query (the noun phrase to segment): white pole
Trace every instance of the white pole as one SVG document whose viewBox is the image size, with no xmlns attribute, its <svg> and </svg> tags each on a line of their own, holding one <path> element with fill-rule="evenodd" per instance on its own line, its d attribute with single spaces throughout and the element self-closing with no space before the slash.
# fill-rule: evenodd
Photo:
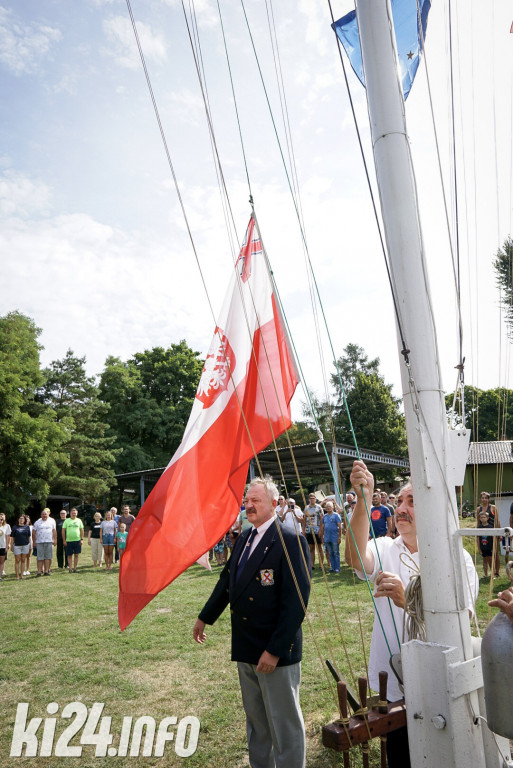
<svg viewBox="0 0 513 768">
<path fill-rule="evenodd" d="M 455 535 L 458 525 L 455 491 L 447 471 L 447 432 L 444 397 L 437 358 L 436 337 L 431 311 L 428 282 L 423 263 L 423 247 L 412 164 L 397 57 L 391 10 L 388 0 L 358 0 L 357 11 L 376 173 L 391 271 L 402 329 L 408 352 L 409 367 L 400 356 L 405 413 L 418 537 L 424 608 L 428 642 L 456 648 L 456 660 L 472 659 L 470 627 L 463 586 L 465 578 L 461 539 Z M 467 700 L 458 710 L 465 723 L 449 723 L 448 728 L 463 728 L 467 745 L 452 763 L 442 762 L 433 754 L 417 765 L 464 765 L 485 765 L 479 728 L 475 726 Z M 456 740 L 455 753 L 462 745 L 454 732 L 449 739 L 444 738 L 443 759 L 447 758 L 447 741 Z M 477 708 L 477 696 L 472 696 L 472 707 Z"/>
</svg>

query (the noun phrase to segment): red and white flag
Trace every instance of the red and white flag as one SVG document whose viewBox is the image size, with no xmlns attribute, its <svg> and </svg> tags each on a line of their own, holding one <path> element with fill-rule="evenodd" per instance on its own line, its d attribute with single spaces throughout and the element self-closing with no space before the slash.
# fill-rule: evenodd
<svg viewBox="0 0 513 768">
<path fill-rule="evenodd" d="M 251 458 L 291 426 L 290 403 L 298 381 L 286 334 L 275 298 L 256 223 L 252 216 L 205 363 L 189 420 L 180 446 L 134 521 L 121 562 L 118 613 L 120 628 L 124 629 L 155 596 L 220 540 L 238 515 Z"/>
</svg>

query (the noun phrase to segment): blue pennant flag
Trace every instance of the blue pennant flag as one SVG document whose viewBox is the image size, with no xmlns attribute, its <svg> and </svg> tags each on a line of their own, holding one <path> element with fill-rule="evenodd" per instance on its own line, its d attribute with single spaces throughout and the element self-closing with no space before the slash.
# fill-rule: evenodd
<svg viewBox="0 0 513 768">
<path fill-rule="evenodd" d="M 408 96 L 419 65 L 422 40 L 418 23 L 418 17 L 417 0 L 391 0 L 392 13 L 395 31 L 404 99 Z M 355 73 L 364 86 L 365 85 L 356 13 L 351 11 L 332 25 L 346 52 Z M 431 4 L 431 0 L 419 0 L 418 4 L 421 16 L 423 35 L 425 39 L 427 24 L 427 19 Z"/>
</svg>

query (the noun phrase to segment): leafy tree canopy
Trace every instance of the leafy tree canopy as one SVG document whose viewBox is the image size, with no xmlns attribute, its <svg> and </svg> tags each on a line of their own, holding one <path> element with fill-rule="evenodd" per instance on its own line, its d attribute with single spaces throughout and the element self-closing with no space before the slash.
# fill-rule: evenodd
<svg viewBox="0 0 513 768">
<path fill-rule="evenodd" d="M 464 391 L 465 415 L 465 426 L 471 430 L 471 441 L 480 441 L 513 440 L 513 390 L 502 388 L 483 390 L 469 386 L 465 386 Z M 446 396 L 446 405 L 448 416 L 450 414 L 454 397 L 453 393 Z M 461 424 L 463 420 L 461 412 L 457 412 L 453 417 L 453 425 Z"/>
<path fill-rule="evenodd" d="M 367 375 L 375 374 L 379 376 L 379 357 L 370 361 L 363 348 L 353 343 L 349 343 L 345 348 L 342 356 L 334 363 L 335 367 L 335 373 L 331 374 L 331 381 L 336 393 L 338 405 L 342 405 L 343 399 L 342 387 L 347 394 L 352 390 L 356 383 L 356 373 L 361 373 Z"/>
<path fill-rule="evenodd" d="M 401 401 L 392 394 L 392 386 L 385 383 L 383 376 L 379 373 L 379 358 L 369 360 L 364 350 L 356 344 L 349 344 L 337 362 L 357 443 L 360 448 L 402 456 L 408 455 L 404 417 L 400 409 Z M 355 445 L 337 370 L 330 376 L 335 392 L 334 399 L 320 398 L 310 392 L 310 403 L 302 403 L 303 419 L 294 423 L 289 431 L 291 445 L 318 440 L 317 426 L 319 426 L 326 440 L 333 440 L 333 430 L 336 442 Z M 288 442 L 286 436 L 281 436 L 277 442 L 278 447 L 286 446 Z M 305 487 L 310 482 L 302 478 Z M 315 418 L 311 415 L 313 407 Z"/>
<path fill-rule="evenodd" d="M 351 390 L 347 394 L 347 403 L 355 435 L 359 447 L 400 456 L 407 455 L 406 433 L 404 417 L 399 408 L 401 402 L 392 395 L 391 386 L 385 383 L 383 377 L 376 373 L 367 374 L 357 370 Z M 353 444 L 354 440 L 345 408 L 341 408 L 336 419 L 336 432 L 340 442 Z"/>
<path fill-rule="evenodd" d="M 57 421 L 66 429 L 66 441 L 64 447 L 67 457 L 67 464 L 52 482 L 52 491 L 56 493 L 72 493 L 86 500 L 93 500 L 105 495 L 115 483 L 114 468 L 116 453 L 114 449 L 114 438 L 107 435 L 109 405 L 101 400 L 93 378 L 88 377 L 85 370 L 85 357 L 78 358 L 69 349 L 64 358 L 54 362 L 44 371 L 46 380 L 39 393 L 42 402 L 52 407 Z"/>
<path fill-rule="evenodd" d="M 40 331 L 31 319 L 18 312 L 12 312 L 0 318 L 0 506 L 7 516 L 18 514 L 26 509 L 31 494 L 44 501 L 49 491 L 50 483 L 66 460 L 62 447 L 66 437 L 65 425 L 56 423 L 55 414 L 50 407 L 37 401 L 36 397 L 38 390 L 44 383 L 44 377 L 40 367 L 38 338 Z"/>
<path fill-rule="evenodd" d="M 505 314 L 505 318 L 509 328 L 509 336 L 513 338 L 513 239 L 509 236 L 505 241 L 502 248 L 498 250 L 493 264 L 496 275 L 497 283 L 502 292 L 501 301 Z"/>
<path fill-rule="evenodd" d="M 406 455 L 407 447 L 404 417 L 400 409 L 401 401 L 392 394 L 392 385 L 385 383 L 383 376 L 379 372 L 379 358 L 370 360 L 362 347 L 352 343 L 346 346 L 343 355 L 335 362 L 341 377 L 336 371 L 331 378 L 336 393 L 335 426 L 336 435 L 339 442 L 353 445 L 355 437 L 359 446 L 363 448 L 398 455 Z M 344 390 L 351 421 L 350 423 L 344 401 Z M 351 429 L 351 423 L 354 430 L 354 437 Z"/>
<path fill-rule="evenodd" d="M 109 421 L 116 445 L 121 451 L 116 462 L 116 472 L 134 471 L 144 468 L 165 466 L 179 445 L 189 417 L 203 365 L 198 353 L 193 351 L 184 340 L 165 349 L 158 347 L 136 354 L 126 362 L 114 357 L 108 357 L 100 382 L 101 398 L 110 405 Z"/>
</svg>

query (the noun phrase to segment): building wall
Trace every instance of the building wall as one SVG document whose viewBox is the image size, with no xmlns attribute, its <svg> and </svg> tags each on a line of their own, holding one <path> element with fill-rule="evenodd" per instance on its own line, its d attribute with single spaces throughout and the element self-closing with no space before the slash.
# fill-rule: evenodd
<svg viewBox="0 0 513 768">
<path fill-rule="evenodd" d="M 477 466 L 470 465 L 466 467 L 465 479 L 463 489 L 463 500 L 468 499 L 472 505 L 479 504 L 479 496 L 481 492 L 486 491 L 493 494 L 497 491 L 500 493 L 511 493 L 513 490 L 513 464 L 506 464 L 499 466 L 494 464 Z"/>
</svg>

